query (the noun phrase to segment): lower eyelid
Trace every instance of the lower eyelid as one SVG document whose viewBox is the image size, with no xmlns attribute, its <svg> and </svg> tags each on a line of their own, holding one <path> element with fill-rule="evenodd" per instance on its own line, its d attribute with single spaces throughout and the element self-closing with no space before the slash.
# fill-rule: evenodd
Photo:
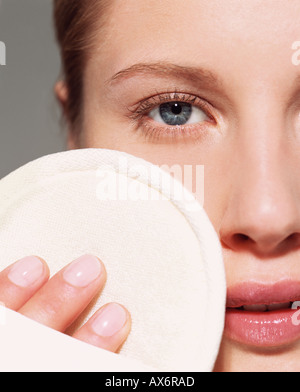
<svg viewBox="0 0 300 392">
<path fill-rule="evenodd" d="M 146 141 L 157 143 L 173 143 L 185 141 L 186 142 L 200 142 L 209 138 L 209 134 L 211 130 L 210 125 L 206 123 L 199 123 L 180 126 L 170 126 L 166 125 L 160 126 L 156 122 L 149 118 L 142 120 L 139 126 L 140 132 L 142 133 L 142 137 L 146 139 Z"/>
</svg>

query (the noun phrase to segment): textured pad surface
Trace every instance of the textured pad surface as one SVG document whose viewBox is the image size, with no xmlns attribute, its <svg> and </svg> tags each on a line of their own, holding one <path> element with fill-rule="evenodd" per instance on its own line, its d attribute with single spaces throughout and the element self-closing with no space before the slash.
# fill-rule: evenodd
<svg viewBox="0 0 300 392">
<path fill-rule="evenodd" d="M 130 311 L 132 318 L 132 332 L 119 354 L 159 370 L 177 371 L 211 371 L 218 352 L 224 323 L 226 288 L 221 249 L 217 235 L 202 207 L 182 185 L 156 166 L 126 153 L 102 149 L 89 149 L 64 152 L 47 156 L 26 165 L 0 181 L 0 240 L 1 246 L 0 269 L 25 256 L 35 254 L 45 259 L 49 266 L 52 275 L 71 261 L 84 254 L 94 254 L 104 261 L 108 276 L 104 290 L 91 304 L 77 322 L 68 329 L 70 334 L 86 321 L 98 308 L 108 302 L 120 302 Z"/>
</svg>

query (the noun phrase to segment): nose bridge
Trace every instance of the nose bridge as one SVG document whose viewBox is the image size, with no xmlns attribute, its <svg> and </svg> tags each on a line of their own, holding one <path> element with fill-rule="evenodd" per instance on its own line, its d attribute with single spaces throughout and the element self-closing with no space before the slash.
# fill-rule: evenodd
<svg viewBox="0 0 300 392">
<path fill-rule="evenodd" d="M 247 102 L 247 107 L 241 115 L 238 127 L 237 136 L 237 160 L 239 163 L 237 166 L 237 186 L 240 182 L 242 188 L 248 188 L 244 196 L 255 194 L 255 199 L 261 203 L 269 201 L 277 195 L 275 191 L 278 187 L 283 189 L 284 175 L 286 169 L 284 160 L 285 146 L 284 140 L 285 126 L 277 106 L 270 97 L 260 94 L 260 98 L 255 100 L 252 96 L 252 110 L 249 109 L 251 102 Z"/>
<path fill-rule="evenodd" d="M 266 121 L 261 120 L 261 122 L 254 121 L 250 121 L 241 125 L 241 132 L 239 132 L 238 139 L 237 159 L 240 163 L 238 166 L 237 183 L 241 182 L 243 189 L 246 185 L 248 192 L 246 192 L 249 196 L 254 192 L 256 199 L 267 199 L 275 195 L 274 193 L 275 189 L 281 188 L 285 170 L 285 163 L 283 159 L 284 151 L 284 147 L 282 143 L 281 131 L 279 123 L 274 124 L 267 119 Z"/>
<path fill-rule="evenodd" d="M 267 138 L 259 137 L 256 141 L 255 137 L 245 140 L 244 146 L 238 152 L 238 160 L 240 164 L 237 169 L 235 182 L 236 186 L 233 190 L 239 202 L 236 204 L 243 214 L 249 219 L 249 223 L 253 224 L 266 226 L 275 223 L 276 215 L 285 213 L 291 204 L 286 176 L 287 169 L 282 154 L 281 146 L 275 138 L 268 142 Z"/>
<path fill-rule="evenodd" d="M 235 151 L 235 168 L 229 200 L 221 228 L 221 236 L 231 247 L 236 245 L 237 238 L 250 239 L 257 249 L 267 252 L 273 251 L 282 241 L 300 229 L 298 224 L 299 218 L 297 205 L 294 199 L 289 173 L 289 162 L 286 158 L 287 145 L 284 141 L 284 123 L 278 113 L 270 117 L 270 111 L 266 107 L 265 110 L 258 110 L 259 115 L 246 116 L 240 122 L 236 141 L 238 146 Z"/>
</svg>

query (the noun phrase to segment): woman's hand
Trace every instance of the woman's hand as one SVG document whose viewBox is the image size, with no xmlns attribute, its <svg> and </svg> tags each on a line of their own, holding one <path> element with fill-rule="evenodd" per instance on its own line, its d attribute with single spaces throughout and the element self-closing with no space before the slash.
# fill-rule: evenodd
<svg viewBox="0 0 300 392">
<path fill-rule="evenodd" d="M 81 257 L 65 267 L 49 280 L 49 269 L 45 261 L 35 256 L 23 258 L 0 272 L 0 302 L 4 303 L 6 307 L 15 311 L 38 322 L 61 332 L 65 332 L 68 327 L 77 319 L 93 298 L 97 294 L 102 290 L 106 280 L 106 271 L 102 262 L 94 256 L 87 255 Z M 116 353 L 118 349 L 124 342 L 130 331 L 131 321 L 129 312 L 121 305 L 114 303 L 110 303 L 98 310 L 72 337 Z"/>
</svg>

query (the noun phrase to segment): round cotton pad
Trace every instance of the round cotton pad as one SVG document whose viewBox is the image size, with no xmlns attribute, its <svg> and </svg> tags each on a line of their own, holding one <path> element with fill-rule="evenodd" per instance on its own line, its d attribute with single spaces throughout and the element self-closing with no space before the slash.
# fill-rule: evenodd
<svg viewBox="0 0 300 392">
<path fill-rule="evenodd" d="M 221 247 L 216 233 L 204 210 L 189 191 L 164 170 L 146 161 L 123 152 L 103 149 L 86 149 L 58 153 L 41 158 L 24 166 L 0 181 L 0 268 L 3 269 L 13 262 L 29 255 L 38 255 L 48 263 L 52 275 L 73 260 L 85 254 L 92 254 L 99 257 L 104 263 L 107 271 L 107 282 L 101 294 L 93 300 L 80 319 L 67 330 L 70 335 L 81 325 L 101 306 L 109 302 L 120 302 L 130 311 L 132 319 L 132 330 L 119 355 L 137 361 L 160 371 L 212 371 L 218 352 L 224 324 L 226 289 Z"/>
</svg>

